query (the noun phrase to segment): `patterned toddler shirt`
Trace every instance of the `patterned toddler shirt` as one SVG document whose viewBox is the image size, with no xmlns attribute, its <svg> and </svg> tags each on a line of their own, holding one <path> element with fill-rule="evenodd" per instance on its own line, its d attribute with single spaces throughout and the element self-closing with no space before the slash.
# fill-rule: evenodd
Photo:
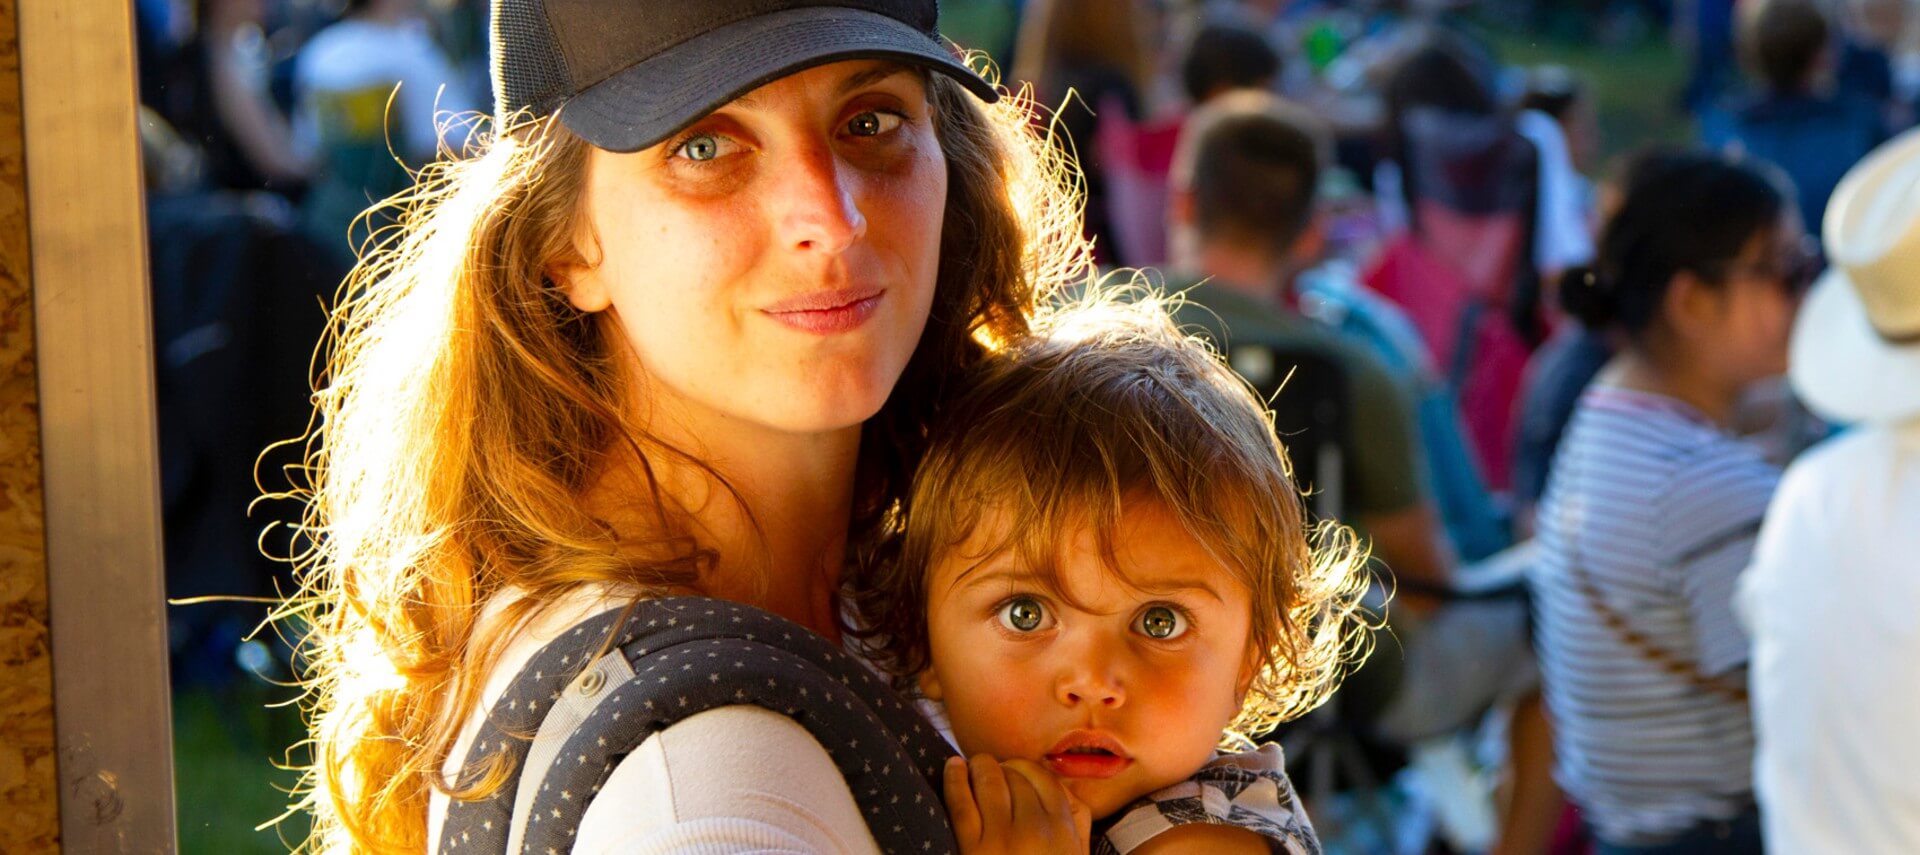
<svg viewBox="0 0 1920 855">
<path fill-rule="evenodd" d="M 1126 855 L 1156 836 L 1179 825 L 1202 823 L 1240 827 L 1265 837 L 1274 855 L 1320 855 L 1321 849 L 1310 821 L 1284 770 L 1284 757 L 1278 744 L 1264 744 L 1257 749 L 1220 754 L 1190 779 L 1147 795 L 1123 811 L 1095 840 L 1092 855 Z"/>
</svg>

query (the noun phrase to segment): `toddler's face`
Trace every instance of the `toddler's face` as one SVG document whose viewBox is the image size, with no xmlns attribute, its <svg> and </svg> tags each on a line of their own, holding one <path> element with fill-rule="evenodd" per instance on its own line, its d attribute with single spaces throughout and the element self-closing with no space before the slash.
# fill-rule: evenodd
<svg viewBox="0 0 1920 855">
<path fill-rule="evenodd" d="M 1160 502 L 1129 501 L 1115 534 L 1116 569 L 1104 561 L 1091 526 L 1079 526 L 1064 536 L 1057 581 L 1078 607 L 1049 591 L 1012 553 L 984 554 L 1005 537 L 1006 516 L 989 513 L 966 541 L 937 558 L 928 580 L 931 667 L 919 678 L 926 695 L 945 704 L 956 737 L 965 753 L 1034 760 L 1052 770 L 1098 819 L 1149 793 L 1186 779 L 1207 762 L 1224 729 L 1238 713 L 1252 672 L 1249 651 L 1251 594 Z"/>
</svg>

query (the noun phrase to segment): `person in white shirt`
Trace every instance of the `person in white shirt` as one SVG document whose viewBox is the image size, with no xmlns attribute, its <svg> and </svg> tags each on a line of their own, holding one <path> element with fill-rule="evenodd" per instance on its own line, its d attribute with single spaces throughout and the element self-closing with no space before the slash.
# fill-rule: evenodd
<svg viewBox="0 0 1920 855">
<path fill-rule="evenodd" d="M 1920 853 L 1920 743 L 1914 712 L 1920 707 L 1920 609 L 1920 565 L 1920 317 L 1920 132 L 1908 132 L 1868 156 L 1842 180 L 1830 202 L 1823 227 L 1831 269 L 1809 294 L 1793 334 L 1789 376 L 1795 391 L 1817 414 L 1855 427 L 1803 455 L 1784 475 L 1737 597 L 1751 639 L 1750 682 L 1756 737 L 1755 779 L 1768 849 L 1777 852 Z"/>
<path fill-rule="evenodd" d="M 348 0 L 343 19 L 321 30 L 303 46 L 295 62 L 294 144 L 301 157 L 314 165 L 313 184 L 302 205 L 309 233 L 324 245 L 344 250 L 365 234 L 349 237 L 349 225 L 373 204 L 408 189 L 413 183 L 410 172 L 432 161 L 442 146 L 458 152 L 474 122 L 459 119 L 479 105 L 429 32 L 420 0 Z"/>
</svg>

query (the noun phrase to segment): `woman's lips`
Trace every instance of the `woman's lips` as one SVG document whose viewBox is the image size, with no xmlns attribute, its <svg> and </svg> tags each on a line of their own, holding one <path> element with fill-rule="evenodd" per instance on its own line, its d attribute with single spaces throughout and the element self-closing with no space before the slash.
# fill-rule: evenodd
<svg viewBox="0 0 1920 855">
<path fill-rule="evenodd" d="M 765 314 L 777 322 L 796 330 L 821 335 L 844 333 L 858 328 L 874 315 L 885 293 L 884 289 L 859 289 L 849 288 L 812 292 L 781 300 L 762 309 Z"/>
</svg>

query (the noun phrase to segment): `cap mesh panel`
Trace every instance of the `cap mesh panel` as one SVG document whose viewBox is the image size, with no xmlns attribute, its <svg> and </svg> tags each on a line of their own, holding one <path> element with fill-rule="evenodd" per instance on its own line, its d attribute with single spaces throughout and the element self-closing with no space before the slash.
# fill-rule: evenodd
<svg viewBox="0 0 1920 855">
<path fill-rule="evenodd" d="M 570 75 L 546 17 L 544 3 L 539 0 L 495 0 L 491 25 L 491 75 L 496 117 L 503 119 L 519 109 L 529 109 L 538 115 L 548 114 L 558 107 L 571 92 Z"/>
</svg>

